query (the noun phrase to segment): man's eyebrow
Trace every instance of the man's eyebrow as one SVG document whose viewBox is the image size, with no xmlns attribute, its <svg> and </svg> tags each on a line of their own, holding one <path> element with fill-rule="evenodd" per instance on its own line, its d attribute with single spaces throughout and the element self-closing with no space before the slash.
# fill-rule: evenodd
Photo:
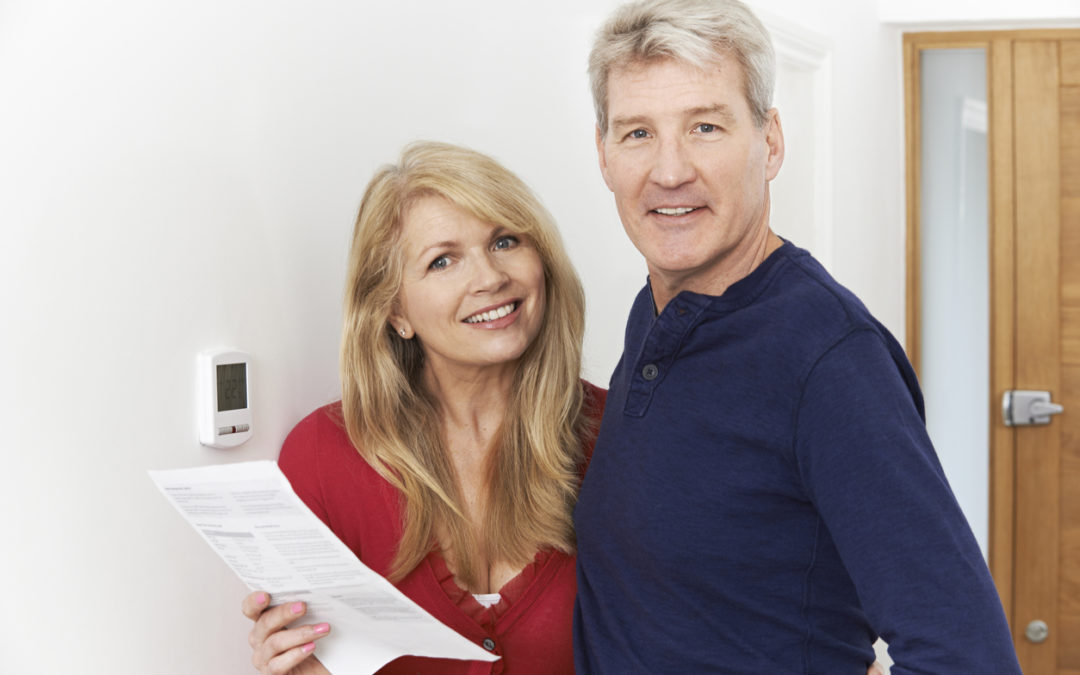
<svg viewBox="0 0 1080 675">
<path fill-rule="evenodd" d="M 631 126 L 639 126 L 646 125 L 650 121 L 648 117 L 641 115 L 636 116 L 614 117 L 610 123 L 612 128 L 615 128 Z"/>
<path fill-rule="evenodd" d="M 697 118 L 714 116 L 719 117 L 724 126 L 733 124 L 737 118 L 731 107 L 726 104 L 718 103 L 716 104 L 696 107 L 685 110 L 682 116 L 690 118 Z M 651 120 L 648 116 L 642 115 L 614 117 L 610 123 L 613 129 L 635 126 L 647 126 Z"/>
<path fill-rule="evenodd" d="M 715 115 L 721 118 L 722 122 L 726 125 L 732 124 L 736 121 L 736 117 L 730 106 L 723 104 L 715 104 L 713 105 L 700 107 L 689 109 L 686 114 L 689 117 L 703 117 Z"/>
</svg>

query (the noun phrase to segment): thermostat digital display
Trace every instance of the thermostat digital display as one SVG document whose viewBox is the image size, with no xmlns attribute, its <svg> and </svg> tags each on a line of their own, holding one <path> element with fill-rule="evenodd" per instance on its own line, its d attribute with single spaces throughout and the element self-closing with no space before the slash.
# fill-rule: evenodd
<svg viewBox="0 0 1080 675">
<path fill-rule="evenodd" d="M 200 395 L 199 410 L 199 441 L 204 445 L 221 448 L 234 447 L 248 440 L 252 434 L 252 419 L 250 399 L 251 383 L 250 356 L 244 352 L 221 350 L 201 353 L 198 358 L 199 364 Z"/>
<path fill-rule="evenodd" d="M 232 363 L 216 365 L 217 413 L 242 409 L 247 407 L 247 362 Z"/>
</svg>

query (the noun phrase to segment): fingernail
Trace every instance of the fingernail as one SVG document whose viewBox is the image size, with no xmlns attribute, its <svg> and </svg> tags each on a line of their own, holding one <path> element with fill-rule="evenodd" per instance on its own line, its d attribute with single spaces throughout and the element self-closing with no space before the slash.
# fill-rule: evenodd
<svg viewBox="0 0 1080 675">
<path fill-rule="evenodd" d="M 294 614 L 300 614 L 303 610 L 303 602 L 296 602 L 291 605 L 291 612 Z"/>
<path fill-rule="evenodd" d="M 257 604 L 261 605 L 267 602 L 267 597 L 265 593 L 258 593 L 255 599 Z"/>
<path fill-rule="evenodd" d="M 329 631 L 329 623 L 322 623 L 314 626 L 313 631 L 316 634 L 321 634 L 325 633 Z"/>
<path fill-rule="evenodd" d="M 302 651 L 305 653 L 309 653 L 315 649 L 315 642 L 310 642 L 302 646 Z"/>
</svg>

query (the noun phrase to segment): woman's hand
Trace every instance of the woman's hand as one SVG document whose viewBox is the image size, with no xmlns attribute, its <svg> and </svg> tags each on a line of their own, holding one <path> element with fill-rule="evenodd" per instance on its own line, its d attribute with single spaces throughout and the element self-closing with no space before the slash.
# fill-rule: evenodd
<svg viewBox="0 0 1080 675">
<path fill-rule="evenodd" d="M 249 643 L 253 650 L 252 663 L 257 670 L 264 675 L 331 675 L 313 655 L 315 641 L 329 634 L 330 626 L 325 623 L 286 628 L 287 625 L 302 618 L 306 613 L 306 603 L 297 602 L 271 607 L 269 594 L 258 591 L 247 595 L 242 602 L 242 610 L 245 616 L 253 621 L 254 625 L 249 634 Z"/>
<path fill-rule="evenodd" d="M 871 664 L 867 671 L 867 675 L 885 675 L 887 671 L 886 671 L 884 666 L 880 663 L 875 661 L 875 662 Z"/>
</svg>

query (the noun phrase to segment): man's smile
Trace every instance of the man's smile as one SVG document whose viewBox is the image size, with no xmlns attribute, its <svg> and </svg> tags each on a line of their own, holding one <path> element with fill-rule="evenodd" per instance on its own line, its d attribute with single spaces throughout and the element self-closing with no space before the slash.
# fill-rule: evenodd
<svg viewBox="0 0 1080 675">
<path fill-rule="evenodd" d="M 674 216 L 680 216 L 697 210 L 703 207 L 662 207 L 651 210 L 653 212 L 661 215 Z"/>
</svg>

